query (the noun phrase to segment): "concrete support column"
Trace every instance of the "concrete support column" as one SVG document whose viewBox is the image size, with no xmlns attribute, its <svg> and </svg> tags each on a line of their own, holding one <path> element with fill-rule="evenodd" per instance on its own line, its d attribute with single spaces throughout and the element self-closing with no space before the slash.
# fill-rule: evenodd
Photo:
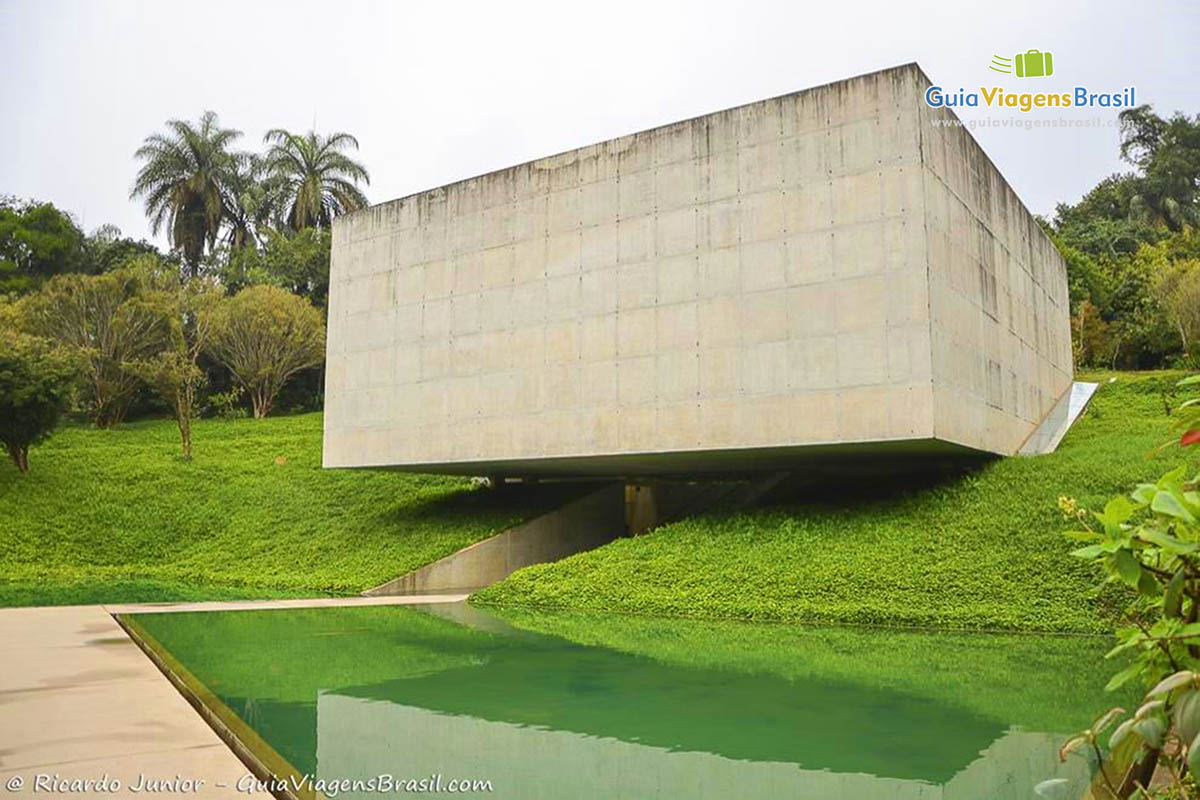
<svg viewBox="0 0 1200 800">
<path fill-rule="evenodd" d="M 626 530 L 628 535 L 639 535 L 659 525 L 659 496 L 658 488 L 652 485 L 625 484 L 625 514 Z"/>
</svg>

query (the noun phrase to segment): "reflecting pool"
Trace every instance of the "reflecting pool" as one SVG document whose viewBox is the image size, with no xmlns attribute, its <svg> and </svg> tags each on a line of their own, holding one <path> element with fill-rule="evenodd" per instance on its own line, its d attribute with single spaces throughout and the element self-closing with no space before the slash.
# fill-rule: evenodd
<svg viewBox="0 0 1200 800">
<path fill-rule="evenodd" d="M 1050 777 L 1067 777 L 1081 796 L 1091 767 L 1080 757 L 1058 764 L 1056 751 L 1065 734 L 1086 726 L 1091 715 L 1113 703 L 1102 688 L 1112 666 L 1102 661 L 1107 641 L 1095 638 L 922 633 L 483 610 L 459 604 L 142 614 L 122 620 L 233 723 L 240 739 L 273 770 L 329 782 L 375 778 L 490 781 L 489 798 L 952 798 L 962 800 L 1035 797 L 1033 785 Z M 364 785 L 350 786 L 339 797 L 375 797 Z"/>
</svg>

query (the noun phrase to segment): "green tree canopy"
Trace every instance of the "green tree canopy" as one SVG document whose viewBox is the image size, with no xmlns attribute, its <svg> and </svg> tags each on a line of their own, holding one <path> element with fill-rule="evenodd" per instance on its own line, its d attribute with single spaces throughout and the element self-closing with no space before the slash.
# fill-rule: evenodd
<svg viewBox="0 0 1200 800">
<path fill-rule="evenodd" d="M 241 131 L 221 127 L 218 116 L 207 110 L 196 123 L 182 120 L 167 121 L 167 132 L 149 135 L 134 154 L 142 163 L 129 197 L 143 199 L 155 235 L 165 228 L 172 246 L 178 250 L 192 274 L 197 273 L 204 251 L 214 246 L 226 217 L 228 188 L 237 169 L 237 160 L 229 148 L 241 135 Z"/>
<path fill-rule="evenodd" d="M 1178 113 L 1169 118 L 1160 117 L 1146 105 L 1120 113 L 1121 155 L 1135 171 L 1104 178 L 1076 204 L 1059 204 L 1048 232 L 1067 262 L 1076 363 L 1092 366 L 1150 368 L 1163 366 L 1179 359 L 1188 347 L 1185 309 L 1170 310 L 1169 304 L 1182 302 L 1191 279 L 1171 266 L 1197 249 L 1194 228 L 1200 220 L 1200 115 L 1193 117 Z M 1169 275 L 1181 282 L 1172 291 L 1159 288 Z"/>
<path fill-rule="evenodd" d="M 251 398 L 255 418 L 261 419 L 269 414 L 280 389 L 296 372 L 323 363 L 325 339 L 324 322 L 322 314 L 305 299 L 278 287 L 259 285 L 246 288 L 233 297 L 224 299 L 213 310 L 208 351 L 228 368 L 237 382 L 246 389 Z"/>
<path fill-rule="evenodd" d="M 23 293 L 33 290 L 52 276 L 81 270 L 85 266 L 84 236 L 71 218 L 48 202 L 20 202 L 12 198 L 0 198 L 0 293 Z"/>
<path fill-rule="evenodd" d="M 154 352 L 140 354 L 122 365 L 130 372 L 146 383 L 170 408 L 176 420 L 180 435 L 182 457 L 189 461 L 192 456 L 191 424 L 197 413 L 197 394 L 207 381 L 207 375 L 198 363 L 201 352 L 208 344 L 214 309 L 222 296 L 220 286 L 213 280 L 199 276 L 184 282 L 176 272 L 162 271 L 153 277 L 153 285 L 132 300 L 147 318 L 161 317 L 162 325 L 154 328 L 161 337 L 156 347 L 146 348 Z"/>
<path fill-rule="evenodd" d="M 73 352 L 81 359 L 88 388 L 87 397 L 89 410 L 97 426 L 108 427 L 117 424 L 123 419 L 139 380 L 127 367 L 128 363 L 150 357 L 161 350 L 165 335 L 166 322 L 161 312 L 143 302 L 141 296 L 159 264 L 152 259 L 113 272 L 93 276 L 77 274 L 56 276 L 39 291 L 23 299 L 16 312 L 20 324 L 26 332 L 51 340 Z"/>
<path fill-rule="evenodd" d="M 107 224 L 99 227 L 85 238 L 84 247 L 86 258 L 86 268 L 82 271 L 94 274 L 108 272 L 124 266 L 142 256 L 161 257 L 157 247 L 143 240 L 138 241 L 124 236 L 118 227 Z"/>
<path fill-rule="evenodd" d="M 262 249 L 248 248 L 229 252 L 228 257 L 219 268 L 220 279 L 232 294 L 247 286 L 261 284 L 278 286 L 308 299 L 315 305 L 322 308 L 326 305 L 328 295 L 331 243 L 331 236 L 327 229 L 306 228 L 298 232 L 265 230 Z"/>
<path fill-rule="evenodd" d="M 29 468 L 29 448 L 47 439 L 57 426 L 62 414 L 69 408 L 78 375 L 78 362 L 69 351 L 44 339 L 20 333 L 5 327 L 0 327 L 0 440 L 19 471 L 25 473 Z"/>
<path fill-rule="evenodd" d="M 345 154 L 346 149 L 358 150 L 357 138 L 340 131 L 325 136 L 313 131 L 300 135 L 281 129 L 272 129 L 263 140 L 270 145 L 265 157 L 267 171 L 272 190 L 277 193 L 286 224 L 295 232 L 310 227 L 329 228 L 333 218 L 343 213 L 365 207 L 368 201 L 357 184 L 369 184 L 369 175 L 365 167 Z"/>
<path fill-rule="evenodd" d="M 1160 118 L 1146 105 L 1123 111 L 1120 115 L 1122 157 L 1141 171 L 1129 201 L 1129 213 L 1136 218 L 1177 231 L 1200 222 L 1200 115 L 1192 118 L 1178 112 L 1169 119 Z"/>
</svg>

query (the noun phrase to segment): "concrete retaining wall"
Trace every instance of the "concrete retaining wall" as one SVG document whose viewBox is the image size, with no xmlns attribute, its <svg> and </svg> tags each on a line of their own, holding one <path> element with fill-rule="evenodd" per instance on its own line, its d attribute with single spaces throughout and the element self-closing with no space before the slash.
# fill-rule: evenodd
<svg viewBox="0 0 1200 800">
<path fill-rule="evenodd" d="M 450 555 L 364 593 L 368 595 L 393 595 L 476 589 L 501 580 L 518 569 L 534 564 L 555 561 L 570 555 L 592 549 L 625 534 L 625 490 L 623 484 L 612 484 L 589 494 L 558 509 Z"/>
</svg>

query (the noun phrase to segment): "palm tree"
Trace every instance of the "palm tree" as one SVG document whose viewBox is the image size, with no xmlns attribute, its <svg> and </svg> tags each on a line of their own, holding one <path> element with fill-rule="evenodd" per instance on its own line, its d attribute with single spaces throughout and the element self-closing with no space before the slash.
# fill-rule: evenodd
<svg viewBox="0 0 1200 800">
<path fill-rule="evenodd" d="M 264 182 L 265 166 L 263 158 L 253 153 L 239 153 L 234 155 L 233 166 L 226 178 L 223 198 L 226 229 L 223 241 L 233 251 L 256 246 L 262 242 L 261 234 L 269 225 L 275 211 L 275 197 Z"/>
<path fill-rule="evenodd" d="M 313 131 L 303 135 L 296 135 L 282 129 L 273 129 L 266 134 L 264 141 L 271 145 L 265 157 L 268 179 L 277 195 L 288 226 L 297 231 L 309 227 L 328 228 L 333 218 L 343 213 L 365 207 L 368 201 L 357 185 L 360 181 L 369 185 L 369 174 L 363 166 L 342 152 L 347 148 L 358 149 L 358 140 L 348 133 L 337 132 L 324 136 Z"/>
<path fill-rule="evenodd" d="M 206 247 L 210 249 L 215 245 L 225 214 L 225 191 L 236 161 L 227 148 L 242 135 L 240 131 L 221 127 L 216 113 L 207 110 L 196 124 L 181 120 L 167 121 L 167 134 L 157 133 L 147 137 L 134 155 L 143 163 L 137 175 L 130 195 L 131 199 L 142 196 L 154 235 L 165 226 L 172 246 L 180 251 L 189 271 L 195 276 Z"/>
</svg>

